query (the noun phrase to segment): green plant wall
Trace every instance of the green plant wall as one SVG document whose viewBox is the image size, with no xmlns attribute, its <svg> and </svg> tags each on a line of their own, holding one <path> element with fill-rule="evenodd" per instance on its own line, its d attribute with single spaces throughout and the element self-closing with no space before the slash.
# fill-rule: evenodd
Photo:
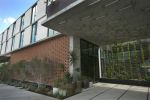
<svg viewBox="0 0 150 100">
<path fill-rule="evenodd" d="M 123 43 L 118 43 L 111 45 L 107 46 L 109 45 L 103 47 L 101 52 L 102 58 L 101 56 L 102 62 L 102 77 L 105 78 L 117 79 L 134 80 L 145 80 L 145 74 L 146 76 L 145 69 L 144 70 L 143 66 L 148 60 L 150 60 L 150 40 L 148 39 L 144 39 L 146 40 L 141 40 L 129 42 Z M 150 62 L 149 64 L 146 66 L 150 66 Z"/>
</svg>

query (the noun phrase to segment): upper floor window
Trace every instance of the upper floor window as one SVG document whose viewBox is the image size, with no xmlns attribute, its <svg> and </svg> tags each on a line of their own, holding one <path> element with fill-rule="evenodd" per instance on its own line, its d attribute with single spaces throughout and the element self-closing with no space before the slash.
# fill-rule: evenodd
<svg viewBox="0 0 150 100">
<path fill-rule="evenodd" d="M 51 29 L 48 29 L 48 37 L 50 37 L 60 34 L 59 32 Z"/>
<path fill-rule="evenodd" d="M 14 34 L 16 26 L 16 22 L 13 24 L 13 28 L 12 33 L 14 37 L 15 32 Z"/>
<path fill-rule="evenodd" d="M 32 25 L 32 29 L 31 38 L 31 43 L 37 42 L 36 41 L 37 29 L 37 21 L 36 23 Z"/>
<path fill-rule="evenodd" d="M 33 5 L 32 12 L 32 23 L 36 22 L 35 21 L 37 10 L 37 5 L 35 5 L 34 7 Z"/>
<path fill-rule="evenodd" d="M 54 30 L 50 29 L 48 29 L 48 37 L 52 37 L 54 34 Z"/>
<path fill-rule="evenodd" d="M 48 0 L 48 5 L 49 5 L 56 1 L 57 0 Z"/>
<path fill-rule="evenodd" d="M 15 36 L 13 36 L 12 39 L 12 48 L 10 49 L 14 50 L 15 42 Z"/>
<path fill-rule="evenodd" d="M 21 18 L 21 26 L 20 27 L 22 31 L 24 28 L 24 14 Z"/>
<path fill-rule="evenodd" d="M 25 31 L 21 32 L 20 37 L 20 42 L 19 46 L 20 48 L 23 47 L 24 43 L 24 32 Z"/>
</svg>

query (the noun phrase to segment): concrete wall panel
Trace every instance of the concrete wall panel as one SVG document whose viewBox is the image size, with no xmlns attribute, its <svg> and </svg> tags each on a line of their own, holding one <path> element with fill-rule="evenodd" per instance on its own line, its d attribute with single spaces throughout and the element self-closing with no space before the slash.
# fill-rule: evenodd
<svg viewBox="0 0 150 100">
<path fill-rule="evenodd" d="M 30 8 L 25 14 L 25 19 L 24 20 L 25 24 L 24 22 L 24 27 L 25 27 L 29 26 L 31 22 L 31 18 L 32 8 Z"/>
<path fill-rule="evenodd" d="M 20 29 L 21 18 L 19 18 L 16 22 L 15 26 L 14 33 L 15 34 L 19 33 Z"/>
<path fill-rule="evenodd" d="M 46 15 L 46 0 L 39 0 L 37 4 L 37 9 L 36 20 L 37 20 L 43 16 Z"/>
<path fill-rule="evenodd" d="M 42 18 L 42 19 L 38 21 L 37 30 L 37 41 L 43 39 L 47 37 L 47 35 L 48 29 L 45 27 L 41 25 L 41 22 L 45 20 L 47 18 L 46 17 Z"/>
</svg>

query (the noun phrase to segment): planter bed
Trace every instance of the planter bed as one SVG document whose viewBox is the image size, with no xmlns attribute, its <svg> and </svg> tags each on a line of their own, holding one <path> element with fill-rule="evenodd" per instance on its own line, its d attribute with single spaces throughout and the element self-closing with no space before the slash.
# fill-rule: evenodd
<svg viewBox="0 0 150 100">
<path fill-rule="evenodd" d="M 80 93 L 80 92 L 73 94 L 65 96 L 55 95 L 53 95 L 53 87 L 49 85 L 40 83 L 41 87 L 42 86 L 44 86 L 43 90 L 42 88 L 38 88 L 38 85 L 39 83 L 37 83 L 30 81 L 22 81 L 13 79 L 11 80 L 10 80 L 6 82 L 2 82 L 2 83 L 17 87 L 22 87 L 20 89 L 27 89 L 25 90 L 30 91 L 36 93 L 41 94 L 55 98 L 60 99 L 64 99 L 77 94 Z M 26 87 L 24 87 L 22 86 L 26 85 Z"/>
</svg>

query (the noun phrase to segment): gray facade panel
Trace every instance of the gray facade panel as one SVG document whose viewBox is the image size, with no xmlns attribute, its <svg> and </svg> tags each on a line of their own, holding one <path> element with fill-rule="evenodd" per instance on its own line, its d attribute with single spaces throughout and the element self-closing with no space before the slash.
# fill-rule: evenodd
<svg viewBox="0 0 150 100">
<path fill-rule="evenodd" d="M 37 32 L 37 41 L 43 39 L 47 37 L 47 33 L 48 29 L 45 27 L 41 25 L 41 22 L 45 20 L 46 20 L 46 16 L 44 17 L 38 21 Z"/>
<path fill-rule="evenodd" d="M 31 17 L 32 9 L 30 8 L 25 14 L 25 19 L 24 20 L 25 24 L 24 22 L 24 27 L 26 27 L 30 25 L 31 21 Z"/>
<path fill-rule="evenodd" d="M 37 20 L 43 16 L 46 15 L 46 4 L 45 0 L 39 0 L 37 4 L 37 9 L 36 20 Z"/>
<path fill-rule="evenodd" d="M 14 34 L 17 34 L 20 30 L 20 28 L 21 18 L 19 18 L 16 22 L 14 32 Z"/>
<path fill-rule="evenodd" d="M 6 29 L 3 35 L 3 42 L 5 42 L 7 37 L 7 31 Z"/>
<path fill-rule="evenodd" d="M 24 45 L 23 46 L 29 45 L 30 44 L 31 36 L 31 26 L 27 28 L 24 32 L 24 44 L 23 42 Z"/>
<path fill-rule="evenodd" d="M 6 39 L 10 39 L 12 36 L 13 28 L 13 24 L 9 27 L 8 34 L 8 38 Z"/>
</svg>

